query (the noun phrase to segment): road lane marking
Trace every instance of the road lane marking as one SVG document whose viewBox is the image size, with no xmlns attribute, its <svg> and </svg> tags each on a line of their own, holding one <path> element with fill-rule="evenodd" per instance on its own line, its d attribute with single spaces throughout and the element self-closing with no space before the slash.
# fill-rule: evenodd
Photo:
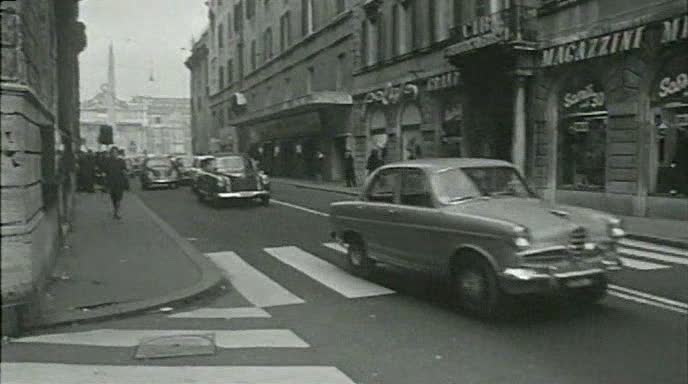
<svg viewBox="0 0 688 384">
<path fill-rule="evenodd" d="M 332 264 L 325 261 L 297 247 L 291 246 L 271 248 L 265 248 L 266 252 L 286 264 L 300 271 L 315 280 L 335 291 L 348 298 L 357 298 L 383 295 L 395 293 L 394 291 L 373 283 L 354 276 Z"/>
<path fill-rule="evenodd" d="M 203 318 L 210 319 L 221 319 L 250 318 L 270 318 L 271 316 L 269 313 L 262 309 L 257 307 L 236 307 L 234 308 L 201 308 L 191 311 L 173 314 L 168 317 L 173 318 L 182 318 L 186 319 L 190 318 L 199 319 Z"/>
<path fill-rule="evenodd" d="M 312 209 L 297 205 L 278 200 L 274 199 L 271 199 L 271 201 L 277 204 L 289 207 L 307 212 L 313 214 L 325 217 L 329 217 L 330 215 L 326 213 L 322 212 Z"/>
<path fill-rule="evenodd" d="M 618 253 L 629 256 L 651 259 L 657 261 L 661 261 L 675 264 L 679 264 L 688 266 L 688 258 L 660 254 L 653 252 L 651 252 L 628 248 L 622 247 L 617 248 Z"/>
<path fill-rule="evenodd" d="M 250 302 L 257 307 L 267 307 L 284 305 L 299 304 L 305 303 L 305 301 L 292 293 L 261 272 L 250 265 L 233 252 L 218 252 L 206 255 L 220 267 L 236 289 Z"/>
<path fill-rule="evenodd" d="M 623 239 L 619 241 L 620 245 L 629 247 L 634 248 L 639 248 L 645 250 L 679 256 L 688 257 L 688 250 L 662 245 L 646 242 L 628 239 Z"/>
<path fill-rule="evenodd" d="M 129 366 L 35 363 L 10 363 L 2 362 L 0 366 L 3 384 L 36 383 L 116 383 L 139 384 L 175 384 L 192 383 L 215 384 L 240 383 L 248 384 L 255 383 L 284 384 L 356 384 L 336 367 L 320 366 L 157 366 Z"/>
<path fill-rule="evenodd" d="M 347 250 L 346 246 L 336 242 L 329 242 L 327 243 L 323 243 L 322 245 L 333 250 L 337 252 L 346 254 Z"/>
<path fill-rule="evenodd" d="M 274 329 L 245 330 L 137 330 L 102 329 L 90 331 L 50 334 L 26 337 L 15 339 L 11 342 L 26 343 L 41 343 L 67 345 L 76 345 L 106 347 L 135 347 L 144 339 L 160 337 L 197 335 L 202 334 L 214 334 L 216 346 L 220 348 L 230 349 L 249 348 L 306 348 L 310 346 L 290 330 Z"/>
<path fill-rule="evenodd" d="M 667 269 L 671 267 L 665 265 L 632 259 L 624 257 L 620 257 L 624 267 L 628 267 L 633 269 L 642 270 L 652 270 Z"/>
<path fill-rule="evenodd" d="M 684 309 L 688 309 L 688 304 L 681 302 L 661 297 L 643 292 L 611 284 L 609 284 L 608 287 L 609 289 L 619 291 L 623 293 L 633 295 L 665 304 Z"/>
<path fill-rule="evenodd" d="M 664 304 L 651 300 L 646 299 L 630 295 L 611 290 L 613 291 L 608 291 L 609 295 L 617 297 L 626 300 L 635 302 L 660 308 L 685 315 L 688 314 L 688 310 L 683 309 Z"/>
</svg>

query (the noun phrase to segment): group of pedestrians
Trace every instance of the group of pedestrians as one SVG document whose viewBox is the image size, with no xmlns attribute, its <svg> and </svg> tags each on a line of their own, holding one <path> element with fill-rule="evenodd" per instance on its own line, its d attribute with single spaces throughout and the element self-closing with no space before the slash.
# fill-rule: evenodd
<svg viewBox="0 0 688 384">
<path fill-rule="evenodd" d="M 357 181 L 354 158 L 351 150 L 345 150 L 344 169 L 346 185 L 348 187 L 357 187 Z M 366 166 L 367 174 L 370 174 L 385 163 L 382 157 L 382 153 L 377 149 L 373 149 L 368 157 Z"/>
<path fill-rule="evenodd" d="M 107 152 L 103 151 L 95 153 L 91 150 L 84 152 L 78 154 L 77 190 L 90 193 L 94 193 L 98 184 L 102 189 L 108 191 L 110 195 L 113 209 L 113 218 L 121 220 L 120 207 L 124 192 L 129 189 L 129 182 L 127 168 L 124 158 L 124 151 L 114 146 Z"/>
</svg>

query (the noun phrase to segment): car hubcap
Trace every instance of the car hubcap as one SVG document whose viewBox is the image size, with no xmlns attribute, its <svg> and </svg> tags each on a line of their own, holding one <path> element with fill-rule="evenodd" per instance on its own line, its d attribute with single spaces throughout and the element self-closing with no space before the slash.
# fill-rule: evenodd
<svg viewBox="0 0 688 384">
<path fill-rule="evenodd" d="M 350 260 L 353 265 L 359 267 L 362 263 L 362 255 L 360 251 L 355 247 L 350 246 L 349 249 L 349 256 Z"/>
<path fill-rule="evenodd" d="M 461 278 L 459 282 L 462 295 L 464 298 L 473 303 L 482 301 L 485 295 L 485 281 L 483 277 L 478 273 L 474 271 L 466 271 L 461 274 Z"/>
</svg>

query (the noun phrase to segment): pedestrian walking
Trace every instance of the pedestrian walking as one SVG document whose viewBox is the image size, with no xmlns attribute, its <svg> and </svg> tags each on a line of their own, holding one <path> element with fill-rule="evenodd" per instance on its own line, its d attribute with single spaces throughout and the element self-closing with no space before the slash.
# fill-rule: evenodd
<svg viewBox="0 0 688 384">
<path fill-rule="evenodd" d="M 110 151 L 110 158 L 107 160 L 105 170 L 105 183 L 110 195 L 113 207 L 113 217 L 116 219 L 122 219 L 119 213 L 121 202 L 124 192 L 127 188 L 128 181 L 127 174 L 126 164 L 117 147 L 112 147 Z"/>
<path fill-rule="evenodd" d="M 84 191 L 91 193 L 95 192 L 94 187 L 96 166 L 96 162 L 95 157 L 93 151 L 89 149 L 82 157 L 80 164 L 80 171 L 82 178 L 82 186 Z"/>
<path fill-rule="evenodd" d="M 378 149 L 373 149 L 370 154 L 368 158 L 366 168 L 368 172 L 369 175 L 383 164 L 382 160 L 380 157 L 380 153 Z"/>
<path fill-rule="evenodd" d="M 346 150 L 345 153 L 344 164 L 344 168 L 346 183 L 346 187 L 355 187 L 357 186 L 355 170 L 354 159 L 350 150 Z"/>
</svg>

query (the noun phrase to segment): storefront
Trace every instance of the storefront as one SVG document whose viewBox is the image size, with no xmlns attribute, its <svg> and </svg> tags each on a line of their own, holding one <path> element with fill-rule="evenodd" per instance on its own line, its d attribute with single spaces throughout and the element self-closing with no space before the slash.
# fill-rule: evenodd
<svg viewBox="0 0 688 384">
<path fill-rule="evenodd" d="M 627 215 L 688 219 L 688 90 L 688 16 L 682 15 L 649 23 L 641 21 L 624 29 L 569 42 L 563 45 L 547 47 L 540 52 L 540 70 L 535 80 L 531 105 L 533 140 L 530 172 L 546 197 L 561 203 L 580 205 Z"/>
</svg>

